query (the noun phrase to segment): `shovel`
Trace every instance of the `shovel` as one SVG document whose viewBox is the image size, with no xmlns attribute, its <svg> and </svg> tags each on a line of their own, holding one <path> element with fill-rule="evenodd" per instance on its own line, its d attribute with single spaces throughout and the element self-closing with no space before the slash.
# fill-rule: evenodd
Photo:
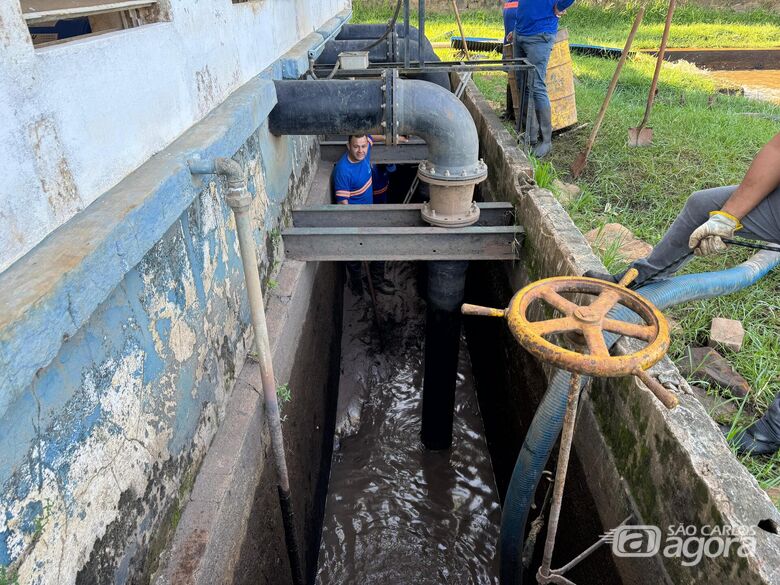
<svg viewBox="0 0 780 585">
<path fill-rule="evenodd" d="M 594 144 L 599 130 L 604 118 L 605 114 L 619 77 L 630 50 L 634 38 L 643 18 L 645 12 L 645 8 L 643 5 L 639 10 L 627 39 L 606 94 L 604 101 L 599 111 L 592 130 L 585 147 L 572 164 L 570 168 L 571 173 L 574 178 L 578 178 L 586 166 L 588 157 Z"/>
<path fill-rule="evenodd" d="M 645 127 L 649 119 L 650 114 L 654 101 L 658 81 L 664 57 L 673 14 L 675 9 L 676 0 L 670 0 L 664 29 L 661 42 L 657 56 L 656 66 L 649 93 L 646 107 L 643 119 L 638 127 L 628 129 L 628 145 L 634 147 L 649 146 L 652 142 L 653 132 L 652 128 Z"/>
</svg>

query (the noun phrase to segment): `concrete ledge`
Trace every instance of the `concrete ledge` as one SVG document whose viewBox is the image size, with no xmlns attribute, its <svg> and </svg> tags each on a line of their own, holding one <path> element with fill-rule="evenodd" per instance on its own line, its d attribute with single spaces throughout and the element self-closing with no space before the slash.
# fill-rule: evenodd
<svg viewBox="0 0 780 585">
<path fill-rule="evenodd" d="M 575 439 L 575 452 L 590 473 L 586 477 L 605 527 L 614 526 L 632 510 L 638 523 L 656 524 L 664 533 L 669 525 L 745 526 L 755 528 L 756 547 L 748 547 L 748 557 L 706 558 L 694 566 L 684 566 L 679 558 L 615 559 L 626 582 L 724 583 L 780 583 L 780 536 L 758 528 L 758 523 L 780 525 L 780 514 L 746 469 L 735 459 L 711 418 L 695 398 L 682 394 L 680 407 L 669 412 L 633 378 L 599 380 L 583 401 Z M 510 285 L 514 291 L 530 280 L 561 274 L 578 275 L 589 269 L 604 269 L 571 219 L 550 192 L 530 185 L 527 175 L 528 164 L 495 114 L 472 83 L 463 98 L 477 123 L 483 156 L 493 170 L 482 192 L 486 200 L 516 201 L 519 221 L 526 229 L 523 266 L 507 268 Z M 675 367 L 666 358 L 653 369 L 680 376 Z M 636 351 L 623 339 L 617 346 L 620 353 Z"/>
<path fill-rule="evenodd" d="M 49 235 L 37 246 L 0 275 L 0 369 L 4 374 L 0 380 L 0 417 L 23 392 L 38 371 L 47 366 L 57 354 L 64 341 L 75 334 L 96 308 L 116 287 L 129 270 L 137 264 L 188 207 L 201 189 L 190 174 L 186 162 L 189 158 L 231 157 L 261 125 L 277 101 L 271 77 L 280 76 L 285 61 L 287 74 L 298 77 L 308 68 L 293 57 L 281 58 L 267 71 L 244 85 L 167 148 L 153 157 L 84 210 Z M 309 35 L 308 42 L 314 42 L 317 35 Z M 83 243 L 74 249 L 73 242 Z"/>
</svg>

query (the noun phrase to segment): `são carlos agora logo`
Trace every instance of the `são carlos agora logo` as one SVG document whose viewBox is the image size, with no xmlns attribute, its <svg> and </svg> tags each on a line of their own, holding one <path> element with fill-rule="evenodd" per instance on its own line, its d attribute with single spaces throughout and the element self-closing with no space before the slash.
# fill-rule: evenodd
<svg viewBox="0 0 780 585">
<path fill-rule="evenodd" d="M 683 566 L 696 566 L 705 558 L 713 558 L 734 556 L 746 557 L 750 549 L 755 547 L 755 528 L 746 526 L 697 526 L 680 524 L 669 526 L 665 535 L 657 525 L 621 525 L 607 532 L 603 537 L 607 542 L 611 543 L 613 555 L 620 557 L 650 557 L 660 554 L 667 558 L 679 558 Z"/>
</svg>

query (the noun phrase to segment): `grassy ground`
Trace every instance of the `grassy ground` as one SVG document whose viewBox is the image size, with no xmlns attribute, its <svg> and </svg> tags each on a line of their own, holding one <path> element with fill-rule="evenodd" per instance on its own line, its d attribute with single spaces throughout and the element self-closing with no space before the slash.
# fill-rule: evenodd
<svg viewBox="0 0 780 585">
<path fill-rule="evenodd" d="M 780 129 L 780 107 L 718 92 L 713 80 L 689 64 L 665 64 L 651 121 L 655 133 L 652 148 L 626 148 L 626 128 L 637 125 L 642 116 L 655 61 L 640 54 L 627 62 L 584 175 L 577 181 L 584 194 L 566 208 L 583 233 L 609 222 L 620 222 L 650 244 L 655 244 L 694 190 L 739 182 L 756 151 Z M 671 358 L 678 358 L 688 344 L 705 345 L 712 317 L 721 316 L 742 320 L 747 334 L 742 352 L 725 354 L 734 367 L 750 382 L 753 392 L 746 400 L 736 403 L 743 415 L 734 420 L 734 432 L 743 428 L 764 411 L 780 388 L 780 270 L 776 270 L 760 283 L 740 293 L 727 297 L 687 304 L 668 311 L 669 316 L 680 322 L 682 330 L 673 335 Z M 670 46 L 780 46 L 780 15 L 759 11 L 741 13 L 684 6 L 676 13 Z M 622 46 L 633 12 L 623 8 L 599 9 L 582 0 L 565 15 L 572 41 Z M 593 122 L 615 67 L 615 61 L 575 56 L 573 62 L 579 123 Z M 545 168 L 546 173 L 568 181 L 567 169 L 587 138 L 590 127 L 555 138 L 553 154 Z M 467 36 L 500 36 L 503 30 L 500 11 L 491 12 L 467 11 L 462 14 Z M 780 454 L 770 458 L 740 458 L 765 489 L 780 488 Z M 639 47 L 653 47 L 660 35 L 664 14 L 663 3 L 653 2 L 637 39 Z M 503 110 L 505 79 L 504 74 L 482 74 L 474 77 L 479 88 L 499 112 Z M 687 271 L 715 270 L 744 260 L 749 254 L 739 249 L 714 259 L 697 259 L 689 265 Z M 426 29 L 432 42 L 445 40 L 457 27 L 451 14 L 431 14 Z M 356 1 L 354 22 L 383 22 L 390 12 L 366 11 Z M 601 256 L 611 271 L 623 268 L 613 253 Z M 442 58 L 451 58 L 451 51 L 440 50 Z"/>
<path fill-rule="evenodd" d="M 673 28 L 669 40 L 669 47 L 780 47 L 780 14 L 761 10 L 737 13 L 729 10 L 706 8 L 684 4 L 676 9 Z M 561 19 L 561 25 L 569 29 L 570 42 L 622 47 L 636 13 L 636 2 L 613 2 L 608 10 L 598 6 L 587 0 L 579 0 Z M 465 10 L 461 13 L 466 35 L 499 38 L 503 35 L 502 12 L 497 8 L 491 11 Z M 634 41 L 634 48 L 656 48 L 662 33 L 668 2 L 651 0 L 642 24 Z M 448 40 L 450 36 L 460 34 L 452 13 L 430 13 L 426 19 L 426 35 L 433 42 Z M 390 8 L 382 10 L 365 8 L 358 2 L 354 2 L 354 22 L 385 22 L 391 15 Z M 413 22 L 417 23 L 417 15 L 413 12 Z"/>
</svg>

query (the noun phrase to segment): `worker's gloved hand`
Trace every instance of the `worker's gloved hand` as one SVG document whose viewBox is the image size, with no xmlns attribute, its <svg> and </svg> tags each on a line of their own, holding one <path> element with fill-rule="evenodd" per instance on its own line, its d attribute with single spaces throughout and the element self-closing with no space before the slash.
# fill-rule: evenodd
<svg viewBox="0 0 780 585">
<path fill-rule="evenodd" d="M 710 219 L 695 230 L 691 235 L 689 239 L 689 246 L 697 256 L 705 256 L 725 251 L 727 247 L 721 238 L 730 238 L 734 236 L 734 232 L 743 227 L 737 218 L 723 211 L 714 211 L 710 213 Z"/>
</svg>

